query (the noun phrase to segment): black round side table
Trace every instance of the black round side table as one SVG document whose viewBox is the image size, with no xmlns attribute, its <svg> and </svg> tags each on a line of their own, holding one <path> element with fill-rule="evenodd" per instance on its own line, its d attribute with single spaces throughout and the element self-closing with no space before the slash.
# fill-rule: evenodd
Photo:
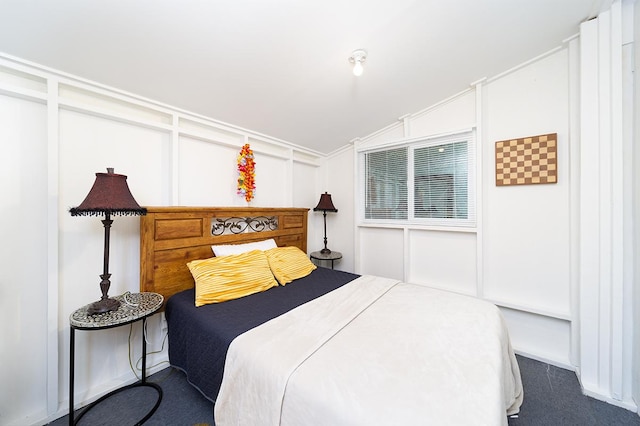
<svg viewBox="0 0 640 426">
<path fill-rule="evenodd" d="M 144 330 L 146 318 L 157 312 L 163 305 L 163 296 L 159 294 L 150 292 L 142 293 L 127 293 L 115 297 L 120 303 L 120 307 L 116 310 L 94 315 L 90 315 L 86 312 L 91 304 L 86 305 L 72 313 L 70 317 L 70 368 L 69 391 L 69 425 L 73 426 L 90 410 L 100 403 L 116 393 L 139 386 L 151 387 L 159 393 L 157 401 L 150 411 L 140 420 L 135 424 L 140 425 L 147 421 L 157 409 L 162 399 L 162 390 L 160 386 L 146 381 L 146 339 L 142 335 L 142 372 L 140 381 L 111 391 L 90 404 L 74 419 L 74 393 L 75 345 L 75 330 L 83 330 L 87 331 L 102 330 L 122 326 L 142 320 Z"/>
<path fill-rule="evenodd" d="M 320 251 L 315 251 L 310 254 L 310 258 L 313 262 L 314 260 L 325 261 L 331 261 L 331 269 L 334 269 L 334 261 L 342 258 L 342 254 L 336 251 L 332 251 L 329 253 L 323 253 Z"/>
</svg>

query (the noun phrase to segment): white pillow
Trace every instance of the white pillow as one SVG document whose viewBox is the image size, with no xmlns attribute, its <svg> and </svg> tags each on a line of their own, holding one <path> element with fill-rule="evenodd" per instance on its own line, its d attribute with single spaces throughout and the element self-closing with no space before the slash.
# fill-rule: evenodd
<svg viewBox="0 0 640 426">
<path fill-rule="evenodd" d="M 212 245 L 211 247 L 216 257 L 224 256 L 229 255 L 236 255 L 255 250 L 261 250 L 263 251 L 278 247 L 275 241 L 272 237 L 271 239 L 241 244 L 217 245 Z"/>
</svg>

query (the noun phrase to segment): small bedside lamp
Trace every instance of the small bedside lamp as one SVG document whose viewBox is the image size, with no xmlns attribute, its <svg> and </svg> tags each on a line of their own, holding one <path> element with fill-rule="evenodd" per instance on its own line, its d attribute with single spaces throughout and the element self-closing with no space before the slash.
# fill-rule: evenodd
<svg viewBox="0 0 640 426">
<path fill-rule="evenodd" d="M 327 254 L 331 253 L 331 250 L 327 248 L 326 225 L 326 215 L 327 211 L 334 212 L 339 212 L 334 206 L 332 202 L 331 195 L 326 192 L 321 195 L 318 205 L 312 210 L 317 211 L 322 211 L 324 219 L 324 247 L 321 251 L 322 254 Z"/>
<path fill-rule="evenodd" d="M 91 315 L 117 310 L 120 305 L 119 301 L 108 297 L 108 291 L 110 287 L 109 258 L 110 228 L 112 223 L 110 215 L 146 215 L 147 210 L 139 205 L 133 197 L 126 182 L 127 176 L 114 173 L 114 168 L 107 168 L 107 173 L 96 173 L 96 179 L 89 193 L 81 205 L 70 209 L 70 215 L 75 216 L 100 216 L 104 214 L 105 218 L 102 222 L 105 230 L 104 245 L 104 267 L 100 285 L 102 296 L 100 300 L 90 305 L 87 313 Z"/>
</svg>

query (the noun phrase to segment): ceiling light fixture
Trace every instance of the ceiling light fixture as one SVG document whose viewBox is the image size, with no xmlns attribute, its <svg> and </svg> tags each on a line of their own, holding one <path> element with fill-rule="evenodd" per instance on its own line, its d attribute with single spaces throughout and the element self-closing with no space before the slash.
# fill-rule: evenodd
<svg viewBox="0 0 640 426">
<path fill-rule="evenodd" d="M 353 74 L 356 76 L 361 76 L 363 72 L 363 63 L 365 62 L 367 55 L 367 51 L 363 49 L 358 49 L 353 51 L 351 56 L 348 61 L 353 64 Z"/>
</svg>

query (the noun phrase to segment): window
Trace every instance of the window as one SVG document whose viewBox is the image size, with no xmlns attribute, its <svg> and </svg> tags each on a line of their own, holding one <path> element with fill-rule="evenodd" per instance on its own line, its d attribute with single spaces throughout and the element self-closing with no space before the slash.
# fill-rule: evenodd
<svg viewBox="0 0 640 426">
<path fill-rule="evenodd" d="M 451 143 L 414 149 L 414 214 L 415 218 L 462 219 L 468 219 L 468 141 Z"/>
<path fill-rule="evenodd" d="M 366 200 L 365 219 L 407 219 L 407 157 L 408 149 L 404 147 L 390 150 L 369 153 L 365 154 L 366 170 L 366 181 L 365 194 Z"/>
<path fill-rule="evenodd" d="M 364 219 L 368 221 L 410 221 L 418 223 L 445 226 L 475 226 L 475 146 L 472 132 L 445 137 L 418 140 L 396 147 L 360 152 L 361 187 L 364 192 Z"/>
</svg>

